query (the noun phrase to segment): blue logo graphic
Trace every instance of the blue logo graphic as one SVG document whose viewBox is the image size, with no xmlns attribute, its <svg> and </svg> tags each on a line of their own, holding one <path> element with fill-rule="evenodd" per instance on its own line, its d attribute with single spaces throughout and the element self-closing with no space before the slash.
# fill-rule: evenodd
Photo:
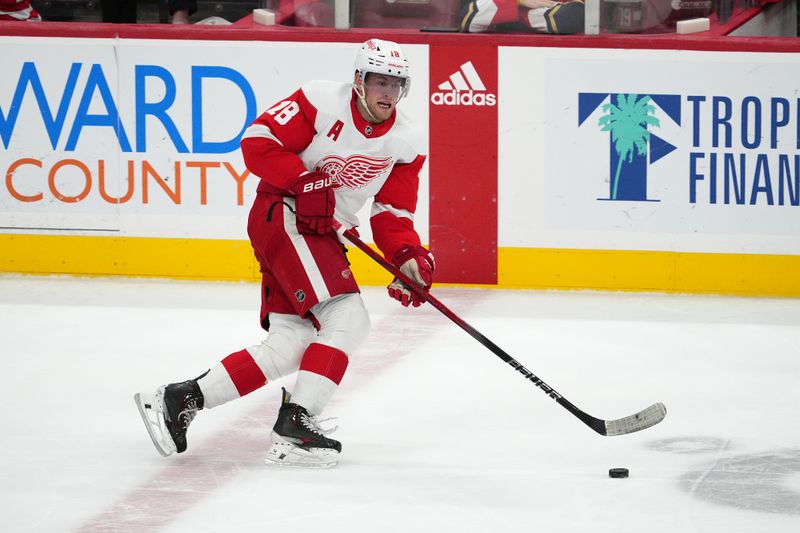
<svg viewBox="0 0 800 533">
<path fill-rule="evenodd" d="M 656 105 L 677 125 L 681 125 L 681 95 L 652 94 L 648 95 L 607 93 L 579 93 L 579 110 L 578 125 L 581 126 L 592 113 L 602 104 L 603 116 L 597 121 L 601 131 L 608 131 L 610 160 L 609 175 L 609 197 L 601 200 L 624 201 L 659 201 L 647 198 L 647 171 L 649 166 L 678 148 L 653 133 L 648 128 L 658 128 L 661 124 L 659 119 L 655 117 Z"/>
</svg>

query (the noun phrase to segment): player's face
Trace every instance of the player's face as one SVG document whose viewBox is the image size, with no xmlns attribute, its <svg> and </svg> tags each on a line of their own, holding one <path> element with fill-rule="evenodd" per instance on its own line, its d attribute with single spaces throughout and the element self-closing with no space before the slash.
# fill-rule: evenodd
<svg viewBox="0 0 800 533">
<path fill-rule="evenodd" d="M 365 98 L 368 108 L 375 118 L 382 122 L 386 120 L 391 116 L 400 97 L 403 87 L 404 80 L 398 77 L 385 75 L 381 74 L 369 73 L 366 77 L 364 84 Z"/>
</svg>

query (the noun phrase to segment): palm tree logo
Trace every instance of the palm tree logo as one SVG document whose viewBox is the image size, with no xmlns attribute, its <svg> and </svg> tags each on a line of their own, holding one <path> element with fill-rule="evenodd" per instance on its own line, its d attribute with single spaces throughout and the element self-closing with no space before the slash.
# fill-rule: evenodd
<svg viewBox="0 0 800 533">
<path fill-rule="evenodd" d="M 647 148 L 650 135 L 647 129 L 648 126 L 660 127 L 660 120 L 653 116 L 656 110 L 655 106 L 649 104 L 650 100 L 649 96 L 640 97 L 634 94 L 621 94 L 616 96 L 617 103 L 610 102 L 603 105 L 602 110 L 607 113 L 601 117 L 598 122 L 601 127 L 601 131 L 609 131 L 617 158 L 616 170 L 611 183 L 611 200 L 617 200 L 620 174 L 623 162 L 632 163 L 634 154 L 639 157 L 645 157 L 647 153 Z"/>
<path fill-rule="evenodd" d="M 647 167 L 677 148 L 654 134 L 648 128 L 661 128 L 661 121 L 655 115 L 658 106 L 667 116 L 680 126 L 680 95 L 643 95 L 627 93 L 579 93 L 579 127 L 600 105 L 603 113 L 598 122 L 601 131 L 609 133 L 609 197 L 600 199 L 618 201 L 654 201 L 647 198 Z"/>
</svg>

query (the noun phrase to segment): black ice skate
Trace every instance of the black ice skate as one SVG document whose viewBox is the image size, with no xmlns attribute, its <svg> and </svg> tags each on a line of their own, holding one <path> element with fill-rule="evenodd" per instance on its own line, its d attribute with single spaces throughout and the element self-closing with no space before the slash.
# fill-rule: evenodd
<svg viewBox="0 0 800 533">
<path fill-rule="evenodd" d="M 301 406 L 291 402 L 291 395 L 283 388 L 282 404 L 271 437 L 273 442 L 264 461 L 268 465 L 325 468 L 334 467 L 338 462 L 338 456 L 341 451 L 341 443 L 324 435 L 333 431 L 319 427 L 320 421 Z"/>
<path fill-rule="evenodd" d="M 160 387 L 154 395 L 137 393 L 134 398 L 145 425 L 156 448 L 162 456 L 168 456 L 176 452 L 181 453 L 187 449 L 186 431 L 199 410 L 203 408 L 203 396 L 196 380 L 189 380 L 181 383 L 175 383 Z"/>
</svg>

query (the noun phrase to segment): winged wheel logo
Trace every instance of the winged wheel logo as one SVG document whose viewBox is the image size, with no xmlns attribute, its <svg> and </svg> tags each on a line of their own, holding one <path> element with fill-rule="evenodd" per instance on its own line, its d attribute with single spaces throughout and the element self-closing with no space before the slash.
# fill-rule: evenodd
<svg viewBox="0 0 800 533">
<path fill-rule="evenodd" d="M 356 189 L 364 187 L 377 178 L 381 177 L 391 169 L 393 162 L 392 157 L 382 158 L 374 158 L 356 154 L 345 158 L 335 155 L 326 156 L 317 164 L 317 170 L 324 172 L 342 185 L 350 189 Z"/>
</svg>

